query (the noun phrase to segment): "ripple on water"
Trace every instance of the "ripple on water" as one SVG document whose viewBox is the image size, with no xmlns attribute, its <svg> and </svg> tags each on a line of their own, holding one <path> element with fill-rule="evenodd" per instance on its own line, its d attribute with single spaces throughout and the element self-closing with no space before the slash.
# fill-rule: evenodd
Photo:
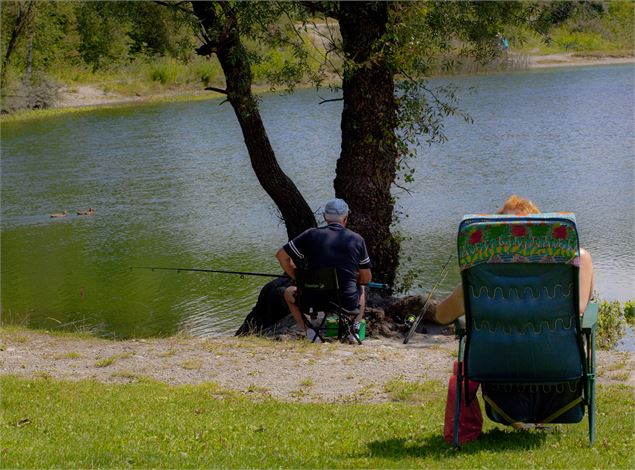
<svg viewBox="0 0 635 470">
<path fill-rule="evenodd" d="M 157 104 L 56 117 L 30 123 L 8 123 L 2 125 L 1 285 L 2 311 L 36 326 L 52 327 L 58 323 L 85 319 L 118 336 L 170 334 L 181 329 L 202 336 L 233 332 L 250 310 L 266 279 L 229 276 L 128 270 L 131 265 L 184 266 L 279 273 L 273 253 L 286 241 L 285 229 L 251 169 L 239 126 L 230 107 L 211 102 Z M 412 163 L 416 179 L 409 194 L 395 189 L 399 206 L 407 215 L 395 227 L 404 235 L 400 272 L 421 271 L 413 293 L 431 288 L 449 254 L 455 252 L 456 229 L 463 214 L 495 210 L 509 194 L 517 193 L 533 199 L 544 211 L 570 210 L 576 213 L 582 244 L 592 253 L 596 269 L 596 286 L 602 298 L 625 300 L 633 297 L 635 254 L 634 165 L 634 69 L 629 65 L 459 77 L 451 80 L 461 87 L 460 105 L 475 118 L 472 126 L 452 117 L 445 122 L 446 144 L 421 147 Z M 290 96 L 264 95 L 261 112 L 282 168 L 297 182 L 313 211 L 334 194 L 332 184 L 340 148 L 341 104 L 316 106 L 320 98 L 309 89 Z M 98 209 L 94 218 L 48 219 L 48 213 L 91 206 Z M 447 292 L 460 281 L 455 261 L 439 291 Z M 441 78 L 430 85 L 448 83 Z M 477 94 L 466 93 L 474 85 Z"/>
</svg>

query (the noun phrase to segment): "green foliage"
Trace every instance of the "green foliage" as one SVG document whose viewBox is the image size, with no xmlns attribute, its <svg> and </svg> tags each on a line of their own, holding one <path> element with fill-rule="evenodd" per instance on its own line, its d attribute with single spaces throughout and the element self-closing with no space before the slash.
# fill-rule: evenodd
<svg viewBox="0 0 635 470">
<path fill-rule="evenodd" d="M 422 142 L 443 142 L 443 118 L 454 113 L 469 119 L 456 105 L 455 90 L 427 89 L 423 79 L 430 75 L 473 67 L 470 61 L 487 62 L 499 54 L 494 36 L 499 30 L 509 37 L 513 48 L 524 51 L 594 53 L 605 51 L 621 54 L 633 51 L 633 3 L 623 1 L 530 3 L 520 2 L 407 2 L 391 4 L 392 20 L 385 38 L 372 60 L 388 60 L 401 79 L 411 78 L 416 84 L 400 85 L 400 126 L 406 134 L 401 150 L 405 157 L 414 146 L 413 136 L 418 134 Z M 10 84 L 23 79 L 29 59 L 28 46 L 32 45 L 32 76 L 50 76 L 67 83 L 113 82 L 110 89 L 126 93 L 142 92 L 156 84 L 162 86 L 197 84 L 223 86 L 222 72 L 214 62 L 211 66 L 194 56 L 198 27 L 192 16 L 181 10 L 188 7 L 187 3 L 171 8 L 149 1 L 127 2 L 50 2 L 38 1 L 12 56 L 6 73 Z M 251 59 L 256 82 L 291 90 L 299 83 L 321 84 L 339 77 L 347 63 L 339 51 L 341 44 L 337 23 L 331 19 L 310 15 L 308 9 L 294 2 L 234 2 L 227 4 L 239 11 L 239 26 Z M 5 53 L 19 6 L 18 1 L 2 1 L 0 34 L 1 52 Z M 414 176 L 404 159 L 401 163 L 403 182 L 411 182 Z M 326 9 L 337 9 L 337 2 L 317 5 Z M 134 84 L 146 78 L 150 84 Z M 550 42 L 544 44 L 542 33 Z"/>
<path fill-rule="evenodd" d="M 86 2 L 81 3 L 77 13 L 78 17 L 78 28 L 81 40 L 79 51 L 84 61 L 95 69 L 103 68 L 107 66 L 118 65 L 125 63 L 129 60 L 130 48 L 133 42 L 129 35 L 133 28 L 133 23 L 117 15 L 117 4 L 108 2 Z"/>
<path fill-rule="evenodd" d="M 563 29 L 559 29 L 553 33 L 552 38 L 553 46 L 568 52 L 595 51 L 606 50 L 611 47 L 609 41 L 604 39 L 601 34 L 590 32 L 582 32 L 570 31 Z"/>
<path fill-rule="evenodd" d="M 152 62 L 149 69 L 150 79 L 153 81 L 159 82 L 163 85 L 172 85 L 177 83 L 181 71 L 184 67 L 173 59 L 167 58 L 163 58 Z"/>
<path fill-rule="evenodd" d="M 199 82 L 206 86 L 210 85 L 210 83 L 222 83 L 223 77 L 223 73 L 218 61 L 215 57 L 210 59 L 202 57 L 196 57 L 190 67 L 192 76 L 194 80 Z"/>
<path fill-rule="evenodd" d="M 624 334 L 626 323 L 624 312 L 619 301 L 599 301 L 597 340 L 597 344 L 600 349 L 610 349 L 614 347 Z"/>
<path fill-rule="evenodd" d="M 399 277 L 398 281 L 394 287 L 394 292 L 401 294 L 405 294 L 411 292 L 415 287 L 421 290 L 424 286 L 419 281 L 419 277 L 422 273 L 424 269 L 418 268 L 410 268 L 403 274 Z"/>
<path fill-rule="evenodd" d="M 626 301 L 624 304 L 623 310 L 625 319 L 632 325 L 635 324 L 635 300 L 630 300 L 632 301 Z"/>
<path fill-rule="evenodd" d="M 535 468 L 632 468 L 634 437 L 632 388 L 621 386 L 599 387 L 597 395 L 597 437 L 595 447 L 587 447 L 587 421 L 562 427 L 554 434 L 534 431 L 514 431 L 485 419 L 483 436 L 475 442 L 464 445 L 460 452 L 454 452 L 442 437 L 446 384 L 394 382 L 387 386 L 397 401 L 407 402 L 352 404 L 286 403 L 263 397 L 251 400 L 237 392 L 229 392 L 213 384 L 190 386 L 169 386 L 121 372 L 119 376 L 131 380 L 129 385 L 108 385 L 92 381 L 64 382 L 43 378 L 30 380 L 2 376 L 0 438 L 3 468 L 129 468 L 205 468 L 212 467 L 226 468 L 525 468 L 530 461 Z"/>
<path fill-rule="evenodd" d="M 505 32 L 513 38 L 520 38 L 520 41 L 513 41 L 513 46 L 517 51 L 546 54 L 568 52 L 582 54 L 602 52 L 606 54 L 628 56 L 633 54 L 635 39 L 635 23 L 633 2 L 625 1 L 611 1 L 600 4 L 592 2 L 555 2 L 543 5 L 543 10 L 538 22 L 542 23 L 541 34 L 526 27 L 506 28 Z"/>
</svg>

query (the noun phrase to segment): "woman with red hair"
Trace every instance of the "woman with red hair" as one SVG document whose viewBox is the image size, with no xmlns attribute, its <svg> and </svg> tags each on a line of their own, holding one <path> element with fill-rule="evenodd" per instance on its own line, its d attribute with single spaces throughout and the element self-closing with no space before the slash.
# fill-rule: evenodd
<svg viewBox="0 0 635 470">
<path fill-rule="evenodd" d="M 580 248 L 579 287 L 579 304 L 581 316 L 584 312 L 593 292 L 593 265 L 591 255 L 587 250 Z M 462 286 L 460 285 L 454 289 L 452 293 L 441 302 L 438 306 L 434 317 L 435 321 L 442 324 L 446 324 L 450 323 L 465 313 Z M 505 202 L 503 206 L 498 210 L 497 214 L 520 215 L 518 216 L 541 213 L 536 205 L 531 201 L 516 195 L 511 195 Z"/>
</svg>

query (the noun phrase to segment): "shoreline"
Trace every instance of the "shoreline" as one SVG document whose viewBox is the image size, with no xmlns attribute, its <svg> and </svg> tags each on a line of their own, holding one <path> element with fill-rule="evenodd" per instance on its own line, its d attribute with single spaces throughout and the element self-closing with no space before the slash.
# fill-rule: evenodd
<svg viewBox="0 0 635 470">
<path fill-rule="evenodd" d="M 151 380 L 171 385 L 215 383 L 226 389 L 252 396 L 270 397 L 278 400 L 320 403 L 351 401 L 362 403 L 379 403 L 391 401 L 385 386 L 395 382 L 437 382 L 445 386 L 450 376 L 458 345 L 455 338 L 439 331 L 415 335 L 407 346 L 398 339 L 370 338 L 361 346 L 340 343 L 312 344 L 303 340 L 286 339 L 281 341 L 259 337 L 194 338 L 179 336 L 164 338 L 117 341 L 71 333 L 50 333 L 20 328 L 3 327 L 0 331 L 0 362 L 3 376 L 11 375 L 26 378 L 42 377 L 59 380 L 92 380 L 102 383 L 120 384 Z M 635 388 L 635 352 L 598 351 L 598 384 L 621 384 Z"/>
<path fill-rule="evenodd" d="M 607 65 L 612 65 L 635 64 L 635 56 L 628 57 L 616 56 L 591 56 L 575 55 L 575 53 L 561 53 L 559 54 L 550 54 L 539 56 L 528 56 L 528 65 L 527 70 L 564 67 L 598 66 Z"/>
<path fill-rule="evenodd" d="M 128 96 L 103 91 L 96 85 L 84 84 L 71 91 L 63 88 L 58 101 L 52 108 L 32 110 L 22 110 L 12 114 L 0 115 L 0 123 L 13 122 L 54 116 L 72 113 L 78 113 L 157 103 L 217 100 L 224 96 L 218 92 L 190 89 L 175 90 L 152 94 L 137 96 Z M 512 71 L 512 73 L 521 71 L 568 67 L 596 66 L 609 65 L 635 64 L 635 57 L 613 57 L 579 56 L 572 53 L 552 54 L 540 56 L 528 56 L 527 67 Z M 253 90 L 254 94 L 259 95 L 271 92 L 268 85 L 254 85 Z M 307 86 L 297 86 L 297 89 L 310 88 Z M 480 73 L 499 73 L 494 71 L 488 71 Z"/>
</svg>

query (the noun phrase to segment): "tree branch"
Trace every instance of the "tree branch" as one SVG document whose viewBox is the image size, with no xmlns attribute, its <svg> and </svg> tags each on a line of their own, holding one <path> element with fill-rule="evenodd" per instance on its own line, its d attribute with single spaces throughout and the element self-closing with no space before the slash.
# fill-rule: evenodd
<svg viewBox="0 0 635 470">
<path fill-rule="evenodd" d="M 193 14 L 193 11 L 182 6 L 181 5 L 188 2 L 183 1 L 175 2 L 171 2 L 165 1 L 155 0 L 155 3 L 164 6 L 178 10 L 189 14 Z"/>
<path fill-rule="evenodd" d="M 322 104 L 330 102 L 342 101 L 345 99 L 342 97 L 338 98 L 330 99 L 323 99 L 317 104 Z"/>
<path fill-rule="evenodd" d="M 303 1 L 298 2 L 310 12 L 313 13 L 320 13 L 327 16 L 337 19 L 339 15 L 339 11 L 337 10 L 336 5 L 329 5 L 330 2 Z"/>
<path fill-rule="evenodd" d="M 209 86 L 207 87 L 205 87 L 204 90 L 209 91 L 213 91 L 222 94 L 226 95 L 228 94 L 227 90 L 220 88 Z"/>
<path fill-rule="evenodd" d="M 409 189 L 403 186 L 402 186 L 395 181 L 393 181 L 393 185 L 398 188 L 406 192 L 407 194 L 411 196 L 412 195 L 412 191 Z"/>
</svg>

